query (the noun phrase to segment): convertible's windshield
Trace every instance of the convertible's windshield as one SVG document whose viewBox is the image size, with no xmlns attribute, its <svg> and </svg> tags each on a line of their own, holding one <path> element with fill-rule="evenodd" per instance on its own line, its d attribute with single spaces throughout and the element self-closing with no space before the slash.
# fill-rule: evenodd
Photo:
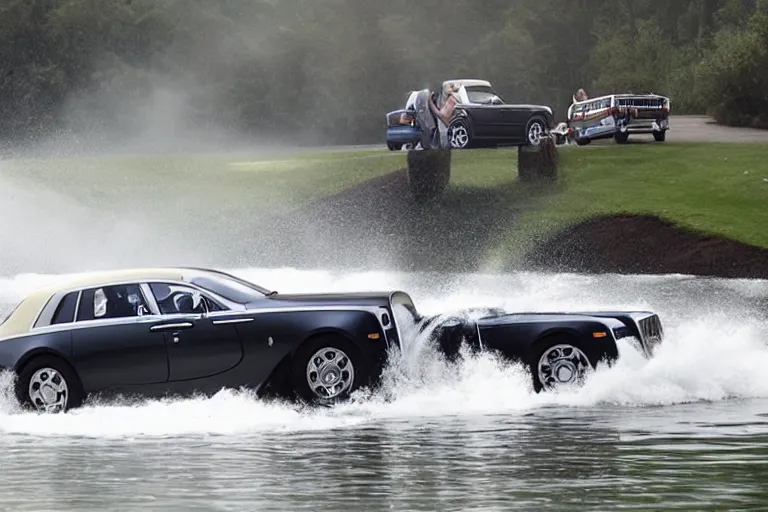
<svg viewBox="0 0 768 512">
<path fill-rule="evenodd" d="M 214 277 L 202 276 L 193 277 L 190 281 L 192 284 L 211 291 L 233 302 L 240 304 L 245 304 L 256 300 L 263 299 L 268 292 L 257 287 L 233 278 L 218 275 Z"/>
<path fill-rule="evenodd" d="M 466 90 L 468 98 L 471 103 L 484 104 L 490 104 L 494 98 L 498 97 L 491 87 L 485 86 L 467 86 Z"/>
</svg>

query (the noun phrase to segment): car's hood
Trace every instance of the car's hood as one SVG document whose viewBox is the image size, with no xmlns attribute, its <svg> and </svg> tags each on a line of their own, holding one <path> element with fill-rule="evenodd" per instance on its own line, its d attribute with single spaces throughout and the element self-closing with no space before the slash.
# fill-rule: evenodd
<svg viewBox="0 0 768 512">
<path fill-rule="evenodd" d="M 299 305 L 326 306 L 346 306 L 350 305 L 359 306 L 388 306 L 392 292 L 351 292 L 349 293 L 329 293 L 307 294 L 277 294 L 269 297 L 270 302 L 276 307 L 293 307 Z"/>
<path fill-rule="evenodd" d="M 528 104 L 492 104 L 470 103 L 463 103 L 457 106 L 460 107 L 478 107 L 482 108 L 503 109 L 519 109 L 542 110 L 552 110 L 549 106 L 544 105 Z"/>
<path fill-rule="evenodd" d="M 631 318 L 635 320 L 652 315 L 655 313 L 643 311 L 574 311 L 570 312 L 556 311 L 547 311 L 545 312 L 514 312 L 482 318 L 477 322 L 481 326 L 489 327 L 496 325 L 504 325 L 512 323 L 551 322 L 568 322 L 574 320 L 586 321 L 597 320 L 613 327 L 620 327 L 625 324 L 621 320 Z"/>
</svg>

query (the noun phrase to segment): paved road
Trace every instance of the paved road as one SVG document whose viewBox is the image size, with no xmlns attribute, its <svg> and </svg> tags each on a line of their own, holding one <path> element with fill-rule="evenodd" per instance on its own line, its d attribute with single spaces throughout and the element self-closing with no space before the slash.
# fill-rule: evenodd
<svg viewBox="0 0 768 512">
<path fill-rule="evenodd" d="M 736 128 L 717 125 L 708 116 L 672 116 L 670 122 L 670 130 L 667 135 L 667 141 L 687 141 L 726 142 L 757 142 L 768 143 L 768 130 L 762 130 L 747 128 Z"/>
<path fill-rule="evenodd" d="M 666 140 L 670 142 L 750 143 L 768 143 L 768 130 L 761 130 L 749 128 L 736 128 L 719 125 L 707 116 L 671 116 L 670 125 Z M 651 134 L 632 134 L 629 139 L 629 144 L 656 144 Z M 594 141 L 589 147 L 603 147 L 615 144 L 614 139 L 602 139 Z"/>
<path fill-rule="evenodd" d="M 768 143 L 768 130 L 762 130 L 747 128 L 736 128 L 718 125 L 709 116 L 677 116 L 673 115 L 670 120 L 671 126 L 667 136 L 667 141 L 676 142 L 718 142 L 741 143 Z M 383 144 L 379 144 L 352 146 L 338 146 L 330 148 L 312 148 L 315 150 L 352 151 L 367 151 L 379 149 L 383 150 L 387 147 Z M 634 135 L 630 136 L 630 142 L 638 142 L 653 141 L 652 135 Z M 611 144 L 613 140 L 602 140 L 595 143 Z"/>
<path fill-rule="evenodd" d="M 768 130 L 761 130 L 746 128 L 734 128 L 717 125 L 708 116 L 672 116 L 670 130 L 667 135 L 667 141 L 702 142 L 737 142 L 768 143 Z M 255 153 L 264 154 L 268 152 L 283 154 L 288 151 L 299 153 L 332 152 L 353 152 L 379 150 L 388 151 L 384 142 L 374 144 L 325 146 L 313 146 L 297 148 L 286 146 L 255 147 L 251 148 L 244 147 L 234 152 Z M 650 135 L 634 135 L 630 137 L 630 143 L 652 142 L 654 138 Z M 199 152 L 208 154 L 231 153 L 231 150 L 208 150 L 201 148 L 197 148 Z M 597 145 L 614 143 L 610 138 L 592 143 Z M 179 153 L 191 153 L 187 147 L 175 152 Z M 139 153 L 155 153 L 145 149 Z M 57 152 L 55 156 L 61 156 Z"/>
</svg>

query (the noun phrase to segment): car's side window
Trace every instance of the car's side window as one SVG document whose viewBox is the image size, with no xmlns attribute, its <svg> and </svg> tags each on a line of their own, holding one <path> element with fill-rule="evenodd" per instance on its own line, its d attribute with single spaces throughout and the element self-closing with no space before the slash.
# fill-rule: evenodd
<svg viewBox="0 0 768 512">
<path fill-rule="evenodd" d="M 196 289 L 191 287 L 170 283 L 159 283 L 155 282 L 149 284 L 151 290 L 159 309 L 160 313 L 164 315 L 177 314 L 199 314 L 208 311 L 217 311 L 225 309 L 213 300 L 200 292 Z"/>
<path fill-rule="evenodd" d="M 80 293 L 76 291 L 69 293 L 63 297 L 58 305 L 50 323 L 52 325 L 68 323 L 73 322 L 76 309 L 78 293 Z"/>
<path fill-rule="evenodd" d="M 78 310 L 77 321 L 134 317 L 145 315 L 149 313 L 149 308 L 138 284 L 126 284 L 101 287 L 87 290 L 83 290 Z"/>
</svg>

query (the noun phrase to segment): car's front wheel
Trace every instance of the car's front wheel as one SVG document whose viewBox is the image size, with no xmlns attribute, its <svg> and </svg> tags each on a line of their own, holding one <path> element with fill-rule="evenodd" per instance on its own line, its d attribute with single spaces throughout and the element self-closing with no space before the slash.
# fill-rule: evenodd
<svg viewBox="0 0 768 512">
<path fill-rule="evenodd" d="M 562 388 L 581 385 L 592 370 L 593 366 L 588 357 L 576 342 L 567 337 L 553 337 L 538 348 L 530 362 L 531 370 L 533 375 L 534 387 L 536 391 L 554 391 Z"/>
<path fill-rule="evenodd" d="M 467 124 L 463 121 L 458 121 L 449 125 L 448 134 L 448 138 L 451 149 L 464 149 L 468 147 L 470 143 L 470 133 Z"/>
<path fill-rule="evenodd" d="M 60 358 L 48 355 L 44 355 L 35 358 L 25 365 L 18 374 L 16 385 L 16 396 L 22 406 L 32 408 L 38 411 L 54 413 L 63 412 L 81 405 L 84 397 L 80 382 L 74 370 L 64 361 Z"/>
<path fill-rule="evenodd" d="M 307 402 L 325 404 L 347 399 L 351 393 L 357 389 L 364 375 L 360 353 L 354 345 L 345 339 L 338 336 L 322 336 L 308 341 L 300 347 L 293 359 L 292 379 L 294 391 L 299 397 Z"/>
<path fill-rule="evenodd" d="M 617 131 L 614 135 L 615 142 L 618 144 L 625 144 L 628 142 L 629 134 L 630 133 L 626 132 Z"/>
<path fill-rule="evenodd" d="M 531 146 L 538 147 L 542 140 L 544 138 L 548 136 L 545 120 L 540 117 L 534 115 L 529 121 L 526 127 L 526 143 Z"/>
</svg>

